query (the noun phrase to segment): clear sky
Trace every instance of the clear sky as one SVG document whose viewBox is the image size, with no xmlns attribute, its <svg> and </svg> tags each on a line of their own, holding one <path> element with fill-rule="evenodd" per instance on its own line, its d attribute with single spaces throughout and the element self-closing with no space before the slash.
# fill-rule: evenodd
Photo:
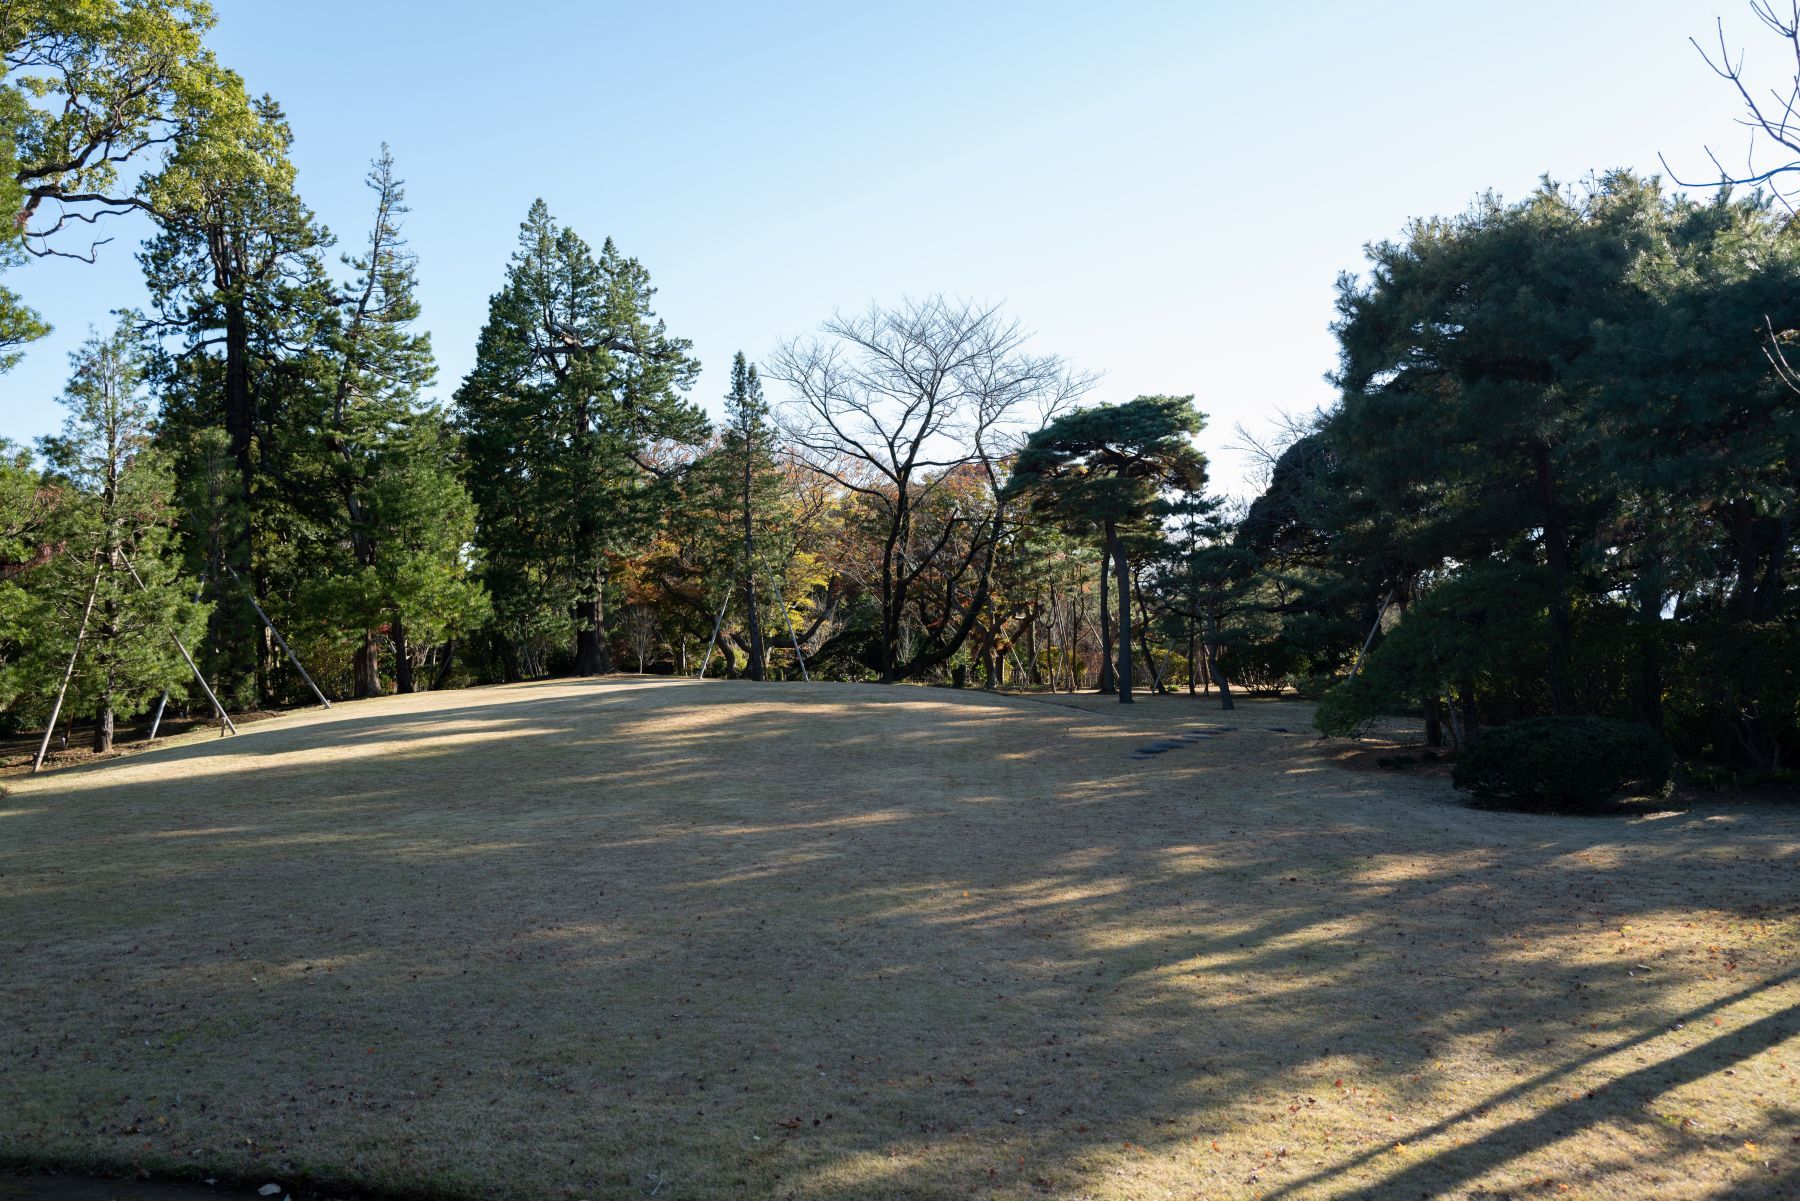
<svg viewBox="0 0 1800 1201">
<path fill-rule="evenodd" d="M 446 400 L 470 365 L 476 336 L 533 197 L 596 245 L 609 235 L 650 270 L 669 329 L 693 340 L 705 369 L 694 395 L 715 411 L 733 351 L 759 355 L 838 309 L 936 292 L 1001 302 L 1038 334 L 1034 345 L 1104 374 L 1099 400 L 1159 392 L 1197 394 L 1219 486 L 1239 491 L 1244 469 L 1231 428 L 1328 402 L 1334 277 L 1413 216 L 1458 211 L 1485 188 L 1516 198 L 1547 173 L 1564 180 L 1616 165 L 1655 171 L 1658 151 L 1700 175 L 1705 142 L 1742 154 L 1733 99 L 1685 42 L 1725 16 L 1729 37 L 1776 73 L 1781 64 L 1741 0 L 1362 0 L 1358 2 L 1012 3 L 618 3 L 569 0 L 215 0 L 221 21 L 211 41 L 223 61 L 283 103 L 293 121 L 302 194 L 349 249 L 365 235 L 365 165 L 384 140 L 391 144 L 415 207 L 409 225 Z M 0 436 L 28 442 L 56 427 L 67 352 L 114 308 L 142 302 L 132 239 L 103 248 L 101 265 L 38 262 L 7 276 L 58 328 L 0 383 Z"/>
</svg>

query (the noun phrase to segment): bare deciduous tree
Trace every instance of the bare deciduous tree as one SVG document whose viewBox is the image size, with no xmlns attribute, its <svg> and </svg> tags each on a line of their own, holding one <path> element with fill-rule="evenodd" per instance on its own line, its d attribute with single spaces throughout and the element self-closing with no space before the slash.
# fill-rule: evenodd
<svg viewBox="0 0 1800 1201">
<path fill-rule="evenodd" d="M 1678 185 L 1685 187 L 1728 185 L 1765 186 L 1791 212 L 1796 212 L 1794 201 L 1800 192 L 1800 0 L 1750 0 L 1749 8 L 1759 22 L 1784 43 L 1784 58 L 1791 58 L 1794 75 L 1759 98 L 1762 88 L 1746 81 L 1744 51 L 1737 51 L 1735 57 L 1727 42 L 1723 19 L 1717 19 L 1717 50 L 1709 50 L 1696 39 L 1690 39 L 1706 65 L 1734 88 L 1744 107 L 1738 123 L 1750 131 L 1742 170 L 1729 169 L 1709 145 L 1704 150 L 1719 175 L 1713 181 L 1683 180 L 1662 157 L 1663 168 Z M 1771 151 L 1782 161 L 1766 166 Z"/>
<path fill-rule="evenodd" d="M 878 669 L 884 683 L 902 680 L 943 663 L 964 643 L 987 601 L 995 548 L 1006 519 L 999 497 L 1001 464 L 1027 435 L 1091 388 L 1092 378 L 1071 371 L 1060 357 L 1027 353 L 1027 331 L 993 307 L 937 297 L 830 318 L 813 337 L 793 340 L 774 352 L 767 374 L 790 389 L 780 419 L 793 453 L 810 470 L 829 479 L 876 522 L 881 553 L 869 582 L 882 611 Z M 905 636 L 909 621 L 917 623 L 912 640 Z"/>
<path fill-rule="evenodd" d="M 654 607 L 644 604 L 633 604 L 626 607 L 623 613 L 621 627 L 637 660 L 639 675 L 644 673 L 647 660 L 655 648 L 659 626 L 659 617 Z"/>
</svg>

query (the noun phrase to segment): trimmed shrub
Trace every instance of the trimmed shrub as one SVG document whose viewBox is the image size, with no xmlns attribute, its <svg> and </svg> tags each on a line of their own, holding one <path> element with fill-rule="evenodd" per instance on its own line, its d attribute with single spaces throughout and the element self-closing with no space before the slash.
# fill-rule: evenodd
<svg viewBox="0 0 1800 1201">
<path fill-rule="evenodd" d="M 1647 725 L 1589 715 L 1522 719 L 1486 731 L 1476 745 L 1460 755 L 1454 771 L 1454 784 L 1485 804 L 1528 810 L 1571 812 L 1595 811 L 1624 796 L 1666 796 L 1672 784 L 1673 758 L 1668 748 Z"/>
</svg>

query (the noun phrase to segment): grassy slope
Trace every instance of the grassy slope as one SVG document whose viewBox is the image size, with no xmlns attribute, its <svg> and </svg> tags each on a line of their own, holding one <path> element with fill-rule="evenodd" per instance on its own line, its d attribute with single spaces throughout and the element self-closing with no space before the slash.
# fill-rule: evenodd
<svg viewBox="0 0 1800 1201">
<path fill-rule="evenodd" d="M 1799 812 L 1748 808 L 1621 822 L 1479 813 L 1454 806 L 1441 783 L 1342 771 L 1324 763 L 1300 705 L 1255 704 L 1229 715 L 1179 699 L 1121 707 L 857 686 L 564 682 L 376 701 L 20 784 L 0 804 L 0 1155 L 368 1183 L 388 1189 L 526 1197 L 1339 1197 L 1784 1197 L 1800 1189 Z M 1130 751 L 1171 731 L 1231 723 L 1239 729 L 1144 761 Z"/>
</svg>

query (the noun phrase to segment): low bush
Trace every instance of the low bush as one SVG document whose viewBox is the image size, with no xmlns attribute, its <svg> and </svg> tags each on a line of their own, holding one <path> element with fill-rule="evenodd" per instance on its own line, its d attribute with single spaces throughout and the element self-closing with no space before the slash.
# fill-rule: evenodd
<svg viewBox="0 0 1800 1201">
<path fill-rule="evenodd" d="M 1647 725 L 1588 715 L 1523 719 L 1486 731 L 1476 745 L 1459 755 L 1454 774 L 1454 784 L 1485 804 L 1528 810 L 1563 812 L 1593 812 L 1625 797 L 1666 796 L 1670 788 L 1674 763 L 1668 747 Z"/>
</svg>

